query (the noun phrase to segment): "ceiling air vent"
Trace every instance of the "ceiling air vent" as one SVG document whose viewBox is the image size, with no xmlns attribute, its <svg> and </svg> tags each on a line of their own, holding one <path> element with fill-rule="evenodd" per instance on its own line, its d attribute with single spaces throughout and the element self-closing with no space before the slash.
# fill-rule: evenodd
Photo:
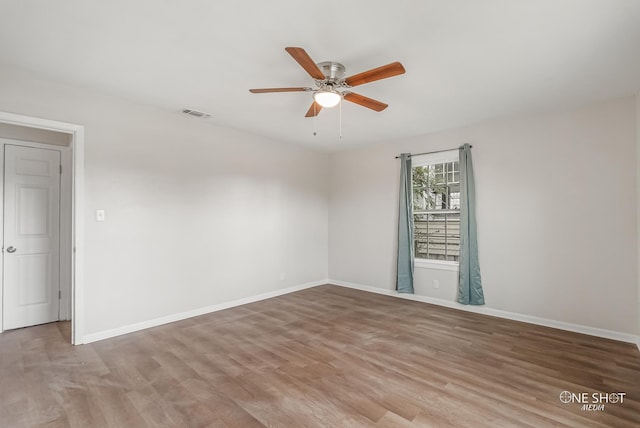
<svg viewBox="0 0 640 428">
<path fill-rule="evenodd" d="M 182 112 L 189 115 L 200 118 L 205 119 L 210 118 L 211 114 L 195 110 L 189 109 L 183 109 Z"/>
</svg>

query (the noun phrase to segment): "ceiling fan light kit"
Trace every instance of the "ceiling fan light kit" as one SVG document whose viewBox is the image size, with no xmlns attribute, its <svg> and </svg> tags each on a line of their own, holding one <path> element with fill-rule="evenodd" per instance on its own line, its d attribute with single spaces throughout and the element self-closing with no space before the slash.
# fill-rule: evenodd
<svg viewBox="0 0 640 428">
<path fill-rule="evenodd" d="M 285 49 L 293 58 L 315 81 L 315 88 L 304 87 L 250 89 L 250 93 L 294 92 L 313 92 L 313 103 L 304 117 L 316 117 L 322 108 L 331 108 L 341 103 L 342 99 L 368 108 L 378 112 L 384 110 L 388 105 L 379 101 L 348 91 L 352 87 L 406 73 L 400 62 L 395 62 L 345 78 L 346 68 L 341 63 L 330 61 L 315 63 L 302 47 L 289 47 Z"/>
<path fill-rule="evenodd" d="M 315 102 L 324 108 L 330 108 L 336 106 L 342 99 L 342 95 L 338 92 L 334 90 L 326 89 L 328 90 L 321 90 L 314 93 L 313 97 Z"/>
</svg>

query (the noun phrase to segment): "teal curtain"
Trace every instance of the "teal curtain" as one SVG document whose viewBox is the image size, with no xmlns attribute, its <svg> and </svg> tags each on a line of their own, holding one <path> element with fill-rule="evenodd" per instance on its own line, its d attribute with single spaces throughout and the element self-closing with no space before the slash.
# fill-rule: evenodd
<svg viewBox="0 0 640 428">
<path fill-rule="evenodd" d="M 460 247 L 459 270 L 459 286 L 457 300 L 460 304 L 481 305 L 485 304 L 480 271 L 477 240 L 477 226 L 475 212 L 475 185 L 472 162 L 471 153 L 469 144 L 465 144 L 459 148 L 460 182 L 461 187 L 460 204 Z"/>
<path fill-rule="evenodd" d="M 414 261 L 413 236 L 412 181 L 412 168 L 411 155 L 407 153 L 400 154 L 401 165 L 398 228 L 397 268 L 396 289 L 399 293 L 414 293 L 413 284 Z"/>
</svg>

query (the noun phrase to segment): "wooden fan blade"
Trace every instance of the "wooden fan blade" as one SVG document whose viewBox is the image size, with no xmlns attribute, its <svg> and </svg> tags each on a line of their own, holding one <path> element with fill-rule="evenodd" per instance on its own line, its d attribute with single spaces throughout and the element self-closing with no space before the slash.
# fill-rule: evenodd
<svg viewBox="0 0 640 428">
<path fill-rule="evenodd" d="M 310 90 L 310 88 L 302 87 L 290 87 L 288 88 L 270 88 L 252 89 L 248 90 L 252 93 L 263 93 L 284 92 L 298 92 Z"/>
<path fill-rule="evenodd" d="M 313 78 L 317 80 L 324 80 L 326 77 L 306 52 L 303 48 L 297 47 L 286 47 L 285 49 L 302 67 Z"/>
<path fill-rule="evenodd" d="M 375 81 L 391 77 L 405 73 L 405 69 L 400 62 L 395 62 L 348 77 L 344 80 L 346 84 L 352 87 Z"/>
<path fill-rule="evenodd" d="M 305 116 L 306 117 L 312 117 L 317 116 L 322 108 L 323 107 L 314 101 L 307 112 Z"/>
<path fill-rule="evenodd" d="M 348 101 L 368 108 L 379 112 L 383 110 L 389 106 L 386 104 L 359 94 L 353 93 L 347 93 L 342 97 Z"/>
</svg>

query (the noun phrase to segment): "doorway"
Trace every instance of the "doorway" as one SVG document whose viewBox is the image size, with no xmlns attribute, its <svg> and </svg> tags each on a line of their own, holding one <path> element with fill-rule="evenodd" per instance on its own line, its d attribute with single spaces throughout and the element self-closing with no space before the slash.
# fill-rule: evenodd
<svg viewBox="0 0 640 428">
<path fill-rule="evenodd" d="M 2 187 L 5 191 L 0 212 L 3 221 L 2 233 L 4 266 L 1 266 L 3 283 L 1 289 L 3 303 L 0 307 L 0 331 L 23 326 L 58 320 L 70 320 L 70 341 L 74 344 L 83 344 L 83 228 L 82 215 L 84 179 L 84 126 L 7 113 L 0 111 L 0 130 L 10 127 L 35 135 L 48 133 L 57 136 L 58 141 L 29 141 L 0 138 L 1 146 Z M 9 291 L 6 284 L 11 284 L 13 288 Z M 57 191 L 59 204 L 55 203 Z M 57 232 L 55 227 L 56 219 L 58 224 Z M 7 181 L 11 188 L 5 187 Z"/>
<path fill-rule="evenodd" d="M 0 139 L 3 147 L 3 244 L 2 248 L 3 320 L 3 329 L 8 330 L 68 319 L 69 297 L 69 259 L 60 255 L 70 253 L 67 239 L 62 239 L 61 231 L 70 232 L 69 228 L 64 226 L 70 223 L 70 207 L 63 203 L 69 200 L 63 196 L 70 192 L 68 178 L 62 176 L 62 161 L 68 154 L 68 149 L 54 146 L 42 148 L 34 143 L 15 140 Z"/>
</svg>

